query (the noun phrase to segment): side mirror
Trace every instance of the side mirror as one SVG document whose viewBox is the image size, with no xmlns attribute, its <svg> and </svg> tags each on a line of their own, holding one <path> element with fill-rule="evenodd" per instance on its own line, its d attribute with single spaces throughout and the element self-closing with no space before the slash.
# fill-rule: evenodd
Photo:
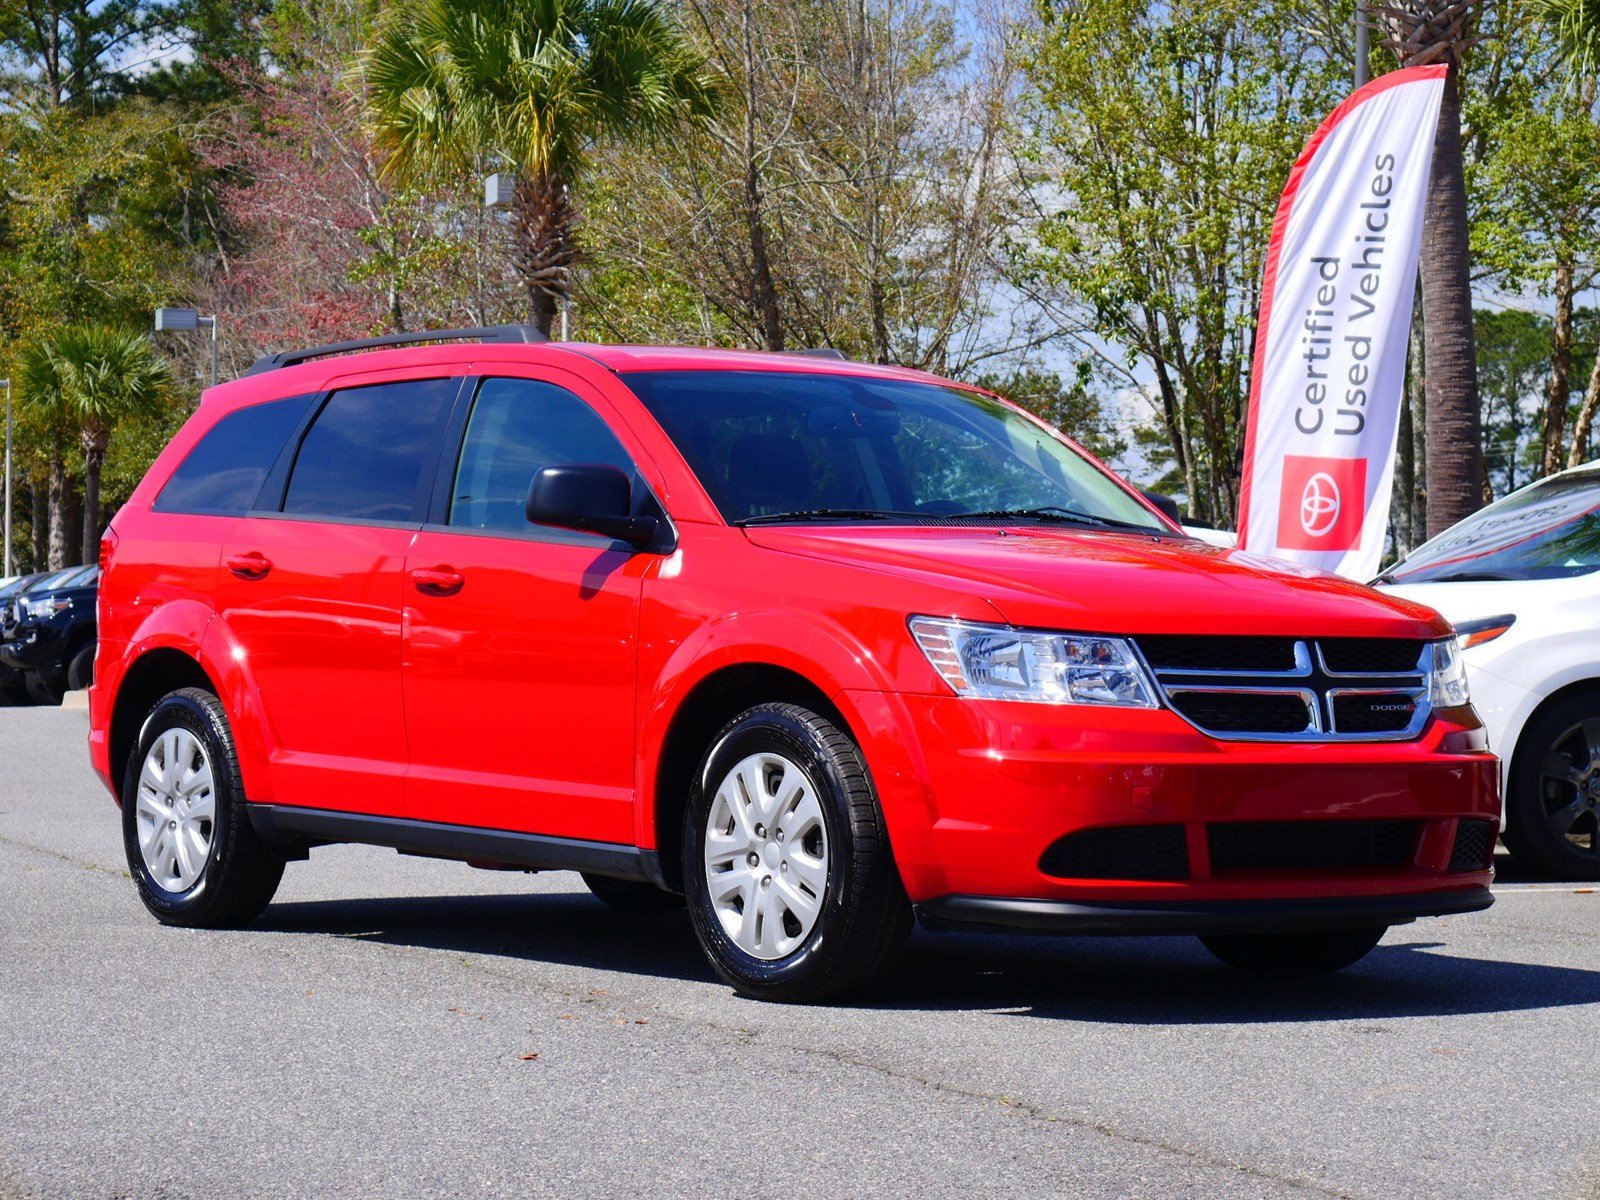
<svg viewBox="0 0 1600 1200">
<path fill-rule="evenodd" d="M 1168 495 L 1150 490 L 1141 490 L 1141 495 L 1151 504 L 1172 521 L 1180 526 L 1186 523 L 1180 507 L 1174 499 Z"/>
<path fill-rule="evenodd" d="M 530 523 L 602 535 L 640 547 L 650 542 L 656 534 L 659 523 L 654 517 L 631 515 L 631 482 L 627 474 L 613 466 L 597 464 L 566 464 L 544 468 L 536 475 L 530 488 L 525 513 Z"/>
</svg>

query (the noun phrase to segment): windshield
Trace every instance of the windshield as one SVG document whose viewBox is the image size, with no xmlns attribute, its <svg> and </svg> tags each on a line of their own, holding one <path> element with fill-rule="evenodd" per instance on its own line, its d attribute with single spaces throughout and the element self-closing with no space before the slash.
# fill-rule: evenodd
<svg viewBox="0 0 1600 1200">
<path fill-rule="evenodd" d="M 1386 582 L 1409 583 L 1454 581 L 1559 579 L 1587 574 L 1600 568 L 1600 472 L 1554 477 L 1519 491 L 1478 512 L 1419 548 L 1379 579 Z"/>
<path fill-rule="evenodd" d="M 1008 519 L 1070 522 L 1164 534 L 1172 531 L 1101 469 L 1054 436 L 995 400 L 956 388 L 917 382 L 794 372 L 730 371 L 630 372 L 623 377 L 676 444 L 728 522 L 823 519 L 860 520 Z"/>
</svg>

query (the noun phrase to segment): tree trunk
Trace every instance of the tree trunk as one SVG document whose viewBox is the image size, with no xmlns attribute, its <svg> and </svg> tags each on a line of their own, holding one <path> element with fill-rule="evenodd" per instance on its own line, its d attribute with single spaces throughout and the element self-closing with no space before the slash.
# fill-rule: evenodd
<svg viewBox="0 0 1600 1200">
<path fill-rule="evenodd" d="M 79 553 L 83 536 L 83 509 L 82 498 L 69 475 L 67 480 L 63 503 L 64 520 L 63 524 L 66 543 L 66 566 L 71 567 L 80 563 Z"/>
<path fill-rule="evenodd" d="M 1456 66 L 1446 78 L 1428 192 L 1421 255 L 1421 277 L 1426 346 L 1428 533 L 1434 536 L 1481 508 L 1482 449 L 1481 426 L 1474 343 L 1467 212 Z"/>
<path fill-rule="evenodd" d="M 551 336 L 558 308 L 570 291 L 571 270 L 578 256 L 574 234 L 577 217 L 566 182 L 555 177 L 519 175 L 513 192 L 512 211 L 513 252 L 515 268 L 527 294 L 530 322 L 547 337 Z"/>
<path fill-rule="evenodd" d="M 749 245 L 751 270 L 750 291 L 762 331 L 763 349 L 782 352 L 786 341 L 771 262 L 761 182 L 757 128 L 757 63 L 755 39 L 751 17 L 751 6 L 748 2 L 742 7 L 741 22 L 745 78 L 748 82 L 743 132 L 744 206 Z"/>
<path fill-rule="evenodd" d="M 1591 369 L 1583 400 L 1574 426 L 1571 449 L 1566 464 L 1568 468 L 1580 466 L 1585 458 L 1597 409 L 1600 405 L 1600 347 L 1597 347 L 1596 357 Z"/>
<path fill-rule="evenodd" d="M 1574 268 L 1570 259 L 1564 258 L 1556 267 L 1554 282 L 1555 303 L 1551 347 L 1551 371 L 1547 385 L 1542 430 L 1541 476 L 1559 472 L 1564 439 L 1566 414 L 1570 391 L 1574 287 Z"/>
<path fill-rule="evenodd" d="M 44 569 L 48 558 L 50 521 L 47 490 L 35 480 L 30 480 L 32 557 L 30 570 L 36 572 Z"/>
<path fill-rule="evenodd" d="M 81 562 L 85 564 L 98 561 L 100 534 L 100 483 L 105 451 L 103 446 L 85 450 L 84 496 Z"/>
<path fill-rule="evenodd" d="M 67 502 L 68 484 L 65 466 L 59 450 L 50 455 L 48 493 L 49 521 L 48 555 L 45 569 L 56 572 L 66 567 L 71 545 L 67 528 Z"/>
</svg>

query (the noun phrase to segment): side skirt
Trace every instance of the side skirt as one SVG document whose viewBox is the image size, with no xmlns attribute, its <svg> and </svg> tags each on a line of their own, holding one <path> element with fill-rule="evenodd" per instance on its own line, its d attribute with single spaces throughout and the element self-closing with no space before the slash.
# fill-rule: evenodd
<svg viewBox="0 0 1600 1200">
<path fill-rule="evenodd" d="M 291 806 L 252 804 L 246 806 L 253 828 L 266 840 L 292 847 L 305 843 L 357 843 L 391 847 L 404 853 L 460 860 L 480 860 L 540 870 L 572 870 L 664 885 L 657 852 L 626 845 Z"/>
</svg>

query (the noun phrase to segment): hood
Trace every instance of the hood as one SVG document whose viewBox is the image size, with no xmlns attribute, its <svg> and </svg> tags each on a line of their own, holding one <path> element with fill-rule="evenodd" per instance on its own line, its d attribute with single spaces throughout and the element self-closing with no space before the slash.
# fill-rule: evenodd
<svg viewBox="0 0 1600 1200">
<path fill-rule="evenodd" d="M 1194 540 L 1049 527 L 754 527 L 745 530 L 752 544 L 788 554 L 851 563 L 947 589 L 957 585 L 991 603 L 1010 624 L 1091 632 L 1143 634 L 1180 632 L 1225 635 L 1444 637 L 1451 629 L 1433 610 L 1324 572 Z"/>
</svg>

